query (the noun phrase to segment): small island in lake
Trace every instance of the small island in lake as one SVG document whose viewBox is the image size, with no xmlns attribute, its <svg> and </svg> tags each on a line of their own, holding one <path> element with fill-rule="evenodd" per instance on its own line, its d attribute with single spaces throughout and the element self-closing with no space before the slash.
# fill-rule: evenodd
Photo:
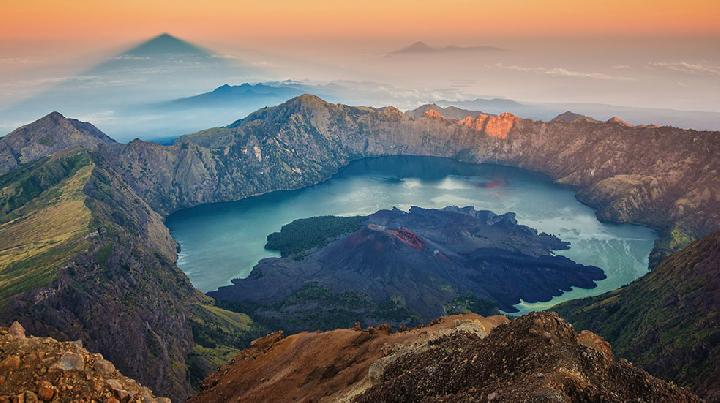
<svg viewBox="0 0 720 403">
<path fill-rule="evenodd" d="M 570 248 L 569 244 L 552 235 L 518 224 L 513 213 L 499 215 L 492 212 L 451 206 L 440 209 L 411 208 L 408 212 L 397 209 L 379 211 L 369 216 L 343 217 L 326 216 L 296 220 L 269 236 L 266 248 L 280 251 L 282 257 L 262 259 L 247 278 L 233 280 L 233 284 L 210 293 L 223 306 L 249 314 L 264 325 L 289 331 L 328 329 L 352 326 L 357 320 L 363 325 L 386 323 L 396 326 L 425 323 L 449 313 L 474 312 L 487 315 L 500 311 L 515 312 L 513 305 L 522 301 L 531 302 L 546 301 L 574 287 L 591 288 L 605 276 L 601 269 L 576 263 L 563 256 L 555 255 L 552 251 Z"/>
</svg>

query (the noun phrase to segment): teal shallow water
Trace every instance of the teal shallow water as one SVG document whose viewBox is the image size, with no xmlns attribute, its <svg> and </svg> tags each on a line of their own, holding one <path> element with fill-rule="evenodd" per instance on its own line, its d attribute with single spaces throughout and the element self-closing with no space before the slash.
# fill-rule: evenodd
<svg viewBox="0 0 720 403">
<path fill-rule="evenodd" d="M 394 206 L 406 210 L 413 205 L 429 208 L 440 208 L 448 205 L 471 206 L 500 213 L 514 211 L 520 223 L 557 236 L 571 243 L 570 249 L 558 252 L 577 262 L 601 267 L 607 276 L 595 289 L 574 289 L 546 303 L 517 304 L 521 312 L 543 309 L 561 301 L 597 294 L 615 289 L 647 273 L 649 254 L 656 236 L 653 230 L 641 226 L 608 224 L 598 221 L 593 210 L 577 201 L 572 189 L 555 184 L 547 177 L 520 169 L 488 164 L 465 164 L 447 159 L 427 157 L 383 157 L 355 161 L 327 181 L 304 189 L 276 192 L 235 202 L 205 205 L 183 210 L 168 217 L 167 224 L 181 247 L 177 262 L 198 289 L 209 291 L 230 283 L 230 279 L 246 277 L 260 259 L 277 255 L 264 249 L 266 236 L 295 219 L 321 215 L 363 215 Z"/>
</svg>

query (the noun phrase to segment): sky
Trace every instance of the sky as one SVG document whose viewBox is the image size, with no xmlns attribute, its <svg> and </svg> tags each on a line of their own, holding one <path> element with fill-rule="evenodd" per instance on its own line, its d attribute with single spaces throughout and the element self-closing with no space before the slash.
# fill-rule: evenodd
<svg viewBox="0 0 720 403">
<path fill-rule="evenodd" d="M 0 36 L 6 40 L 76 40 L 91 42 L 123 41 L 129 38 L 141 39 L 163 30 L 198 40 L 220 40 L 230 37 L 240 40 L 277 41 L 283 42 L 294 38 L 372 40 L 410 39 L 431 34 L 435 39 L 456 40 L 501 37 L 573 36 L 610 35 L 614 36 L 659 35 L 720 35 L 720 2 L 713 0 L 606 0 L 600 1 L 546 0 L 445 0 L 441 2 L 425 0 L 372 0 L 360 1 L 334 0 L 270 0 L 266 1 L 210 0 L 201 2 L 186 0 L 16 0 L 2 0 L 3 23 L 0 27 Z"/>
<path fill-rule="evenodd" d="M 283 79 L 324 81 L 337 80 L 367 82 L 413 94 L 413 102 L 446 98 L 502 97 L 529 102 L 591 102 L 632 106 L 720 112 L 720 0 L 608 0 L 600 1 L 552 0 L 370 0 L 360 1 L 338 0 L 206 0 L 201 2 L 186 0 L 0 0 L 0 109 L 78 75 L 157 34 L 167 32 L 262 73 L 244 77 L 218 77 L 216 84 Z M 420 40 L 437 47 L 490 45 L 503 49 L 499 52 L 471 52 L 425 56 L 388 57 L 388 53 Z M 201 91 L 193 87 L 187 95 Z"/>
</svg>

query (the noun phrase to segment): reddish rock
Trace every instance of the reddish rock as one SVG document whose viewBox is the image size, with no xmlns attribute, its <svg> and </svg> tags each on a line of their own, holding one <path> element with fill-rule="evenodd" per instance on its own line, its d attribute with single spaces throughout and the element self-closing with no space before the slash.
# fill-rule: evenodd
<svg viewBox="0 0 720 403">
<path fill-rule="evenodd" d="M 518 120 L 519 119 L 512 114 L 505 112 L 497 116 L 491 116 L 488 120 L 485 126 L 485 133 L 489 136 L 498 138 L 503 139 L 507 139 L 509 133 L 512 129 Z"/>
<path fill-rule="evenodd" d="M 49 382 L 44 380 L 40 382 L 40 383 L 38 391 L 38 396 L 43 400 L 51 400 L 53 397 L 55 393 L 55 387 Z"/>
<path fill-rule="evenodd" d="M 424 116 L 433 119 L 441 119 L 444 117 L 443 116 L 438 110 L 434 109 L 428 109 L 424 114 Z"/>
<path fill-rule="evenodd" d="M 1 361 L 0 362 L 0 368 L 5 369 L 17 369 L 20 367 L 21 361 L 19 356 L 17 355 L 9 355 Z"/>
<path fill-rule="evenodd" d="M 8 334 L 21 339 L 26 337 L 25 334 L 25 330 L 21 324 L 17 321 L 14 321 L 10 327 L 8 329 Z"/>
</svg>

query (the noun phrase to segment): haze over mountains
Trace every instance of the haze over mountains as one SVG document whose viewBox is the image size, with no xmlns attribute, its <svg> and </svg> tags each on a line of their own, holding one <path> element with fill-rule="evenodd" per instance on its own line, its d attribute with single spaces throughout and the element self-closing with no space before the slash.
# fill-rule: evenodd
<svg viewBox="0 0 720 403">
<path fill-rule="evenodd" d="M 411 55 L 429 55 L 459 52 L 477 52 L 498 51 L 502 51 L 503 49 L 493 46 L 486 45 L 478 46 L 463 46 L 449 45 L 441 47 L 434 47 L 422 41 L 419 41 L 398 50 L 388 53 L 388 56 Z"/>
<path fill-rule="evenodd" d="M 20 122 L 31 121 L 53 109 L 70 115 L 87 117 L 102 124 L 105 130 L 121 138 L 133 132 L 126 121 L 131 120 L 136 129 L 134 137 L 143 135 L 150 136 L 153 131 L 159 131 L 162 136 L 178 129 L 177 117 L 163 116 L 153 116 L 144 111 L 147 104 L 184 96 L 211 88 L 230 80 L 249 80 L 260 72 L 253 67 L 233 59 L 222 57 L 208 50 L 168 34 L 161 34 L 112 57 L 105 61 L 36 94 L 0 110 L 0 126 L 15 125 Z M 144 123 L 142 128 L 138 127 L 140 122 Z"/>
<path fill-rule="evenodd" d="M 601 120 L 617 115 L 634 124 L 665 124 L 687 128 L 720 129 L 720 112 L 701 112 L 716 105 L 706 99 L 715 87 L 712 63 L 663 62 L 661 56 L 644 55 L 643 65 L 629 62 L 626 50 L 606 55 L 607 61 L 602 67 L 578 65 L 584 49 L 570 62 L 555 54 L 568 52 L 554 43 L 543 44 L 543 54 L 522 44 L 510 44 L 497 51 L 500 46 L 434 47 L 420 41 L 404 49 L 402 54 L 423 57 L 423 63 L 416 63 L 416 57 L 386 57 L 388 45 L 381 51 L 363 55 L 346 54 L 341 66 L 336 59 L 301 60 L 289 53 L 273 55 L 269 52 L 220 53 L 185 41 L 169 34 L 161 34 L 104 60 L 26 98 L 31 89 L 13 89 L 18 95 L 3 100 L 4 107 L 0 109 L 0 133 L 6 133 L 53 110 L 92 121 L 119 141 L 126 142 L 136 137 L 167 142 L 173 137 L 234 120 L 258 108 L 280 102 L 302 93 L 315 93 L 331 101 L 355 105 L 394 106 L 408 110 L 430 102 L 490 113 L 511 112 L 525 117 L 546 120 L 568 109 Z M 630 106 L 614 106 L 610 103 L 565 102 L 569 99 L 614 99 L 610 95 L 619 91 L 625 94 L 663 92 L 647 103 L 616 97 L 617 104 Z M 245 92 L 240 100 L 229 95 L 245 84 L 279 87 L 274 95 Z M 518 86 L 528 79 L 547 89 L 541 93 L 529 93 L 537 87 Z M 226 102 L 213 101 L 213 89 L 223 88 Z M 697 86 L 707 90 L 692 98 L 682 94 Z M 528 64 L 527 58 L 553 61 L 545 66 Z M 659 104 L 683 106 L 673 109 L 642 106 Z M 685 86 L 668 94 L 667 88 L 680 84 Z M 685 59 L 685 47 L 673 53 Z M 594 96 L 577 96 L 577 90 Z M 698 109 L 697 113 L 675 109 Z M 558 103 L 557 93 L 564 94 Z"/>
</svg>

